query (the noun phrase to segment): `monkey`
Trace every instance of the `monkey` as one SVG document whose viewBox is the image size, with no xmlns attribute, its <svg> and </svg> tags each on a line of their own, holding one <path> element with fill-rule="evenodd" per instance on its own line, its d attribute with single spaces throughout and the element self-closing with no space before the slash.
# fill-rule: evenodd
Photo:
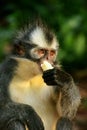
<svg viewBox="0 0 87 130">
<path fill-rule="evenodd" d="M 78 109 L 80 103 L 81 97 L 78 89 L 71 75 L 64 71 L 57 60 L 57 57 L 59 49 L 59 43 L 55 34 L 51 29 L 41 21 L 36 21 L 32 23 L 23 28 L 19 31 L 17 33 L 12 43 L 12 48 L 10 53 L 6 58 L 1 64 L 0 69 L 0 130 L 72 130 L 73 124 L 72 126 L 72 121 L 74 118 Z M 48 69 L 44 71 L 42 67 L 40 66 L 45 62 L 43 61 L 47 61 L 52 67 L 51 69 Z"/>
</svg>

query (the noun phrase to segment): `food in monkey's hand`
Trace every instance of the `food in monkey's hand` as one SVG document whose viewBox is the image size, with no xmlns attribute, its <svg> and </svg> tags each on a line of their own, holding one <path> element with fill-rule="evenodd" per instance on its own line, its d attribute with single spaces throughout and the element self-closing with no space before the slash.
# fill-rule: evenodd
<svg viewBox="0 0 87 130">
<path fill-rule="evenodd" d="M 53 69 L 53 67 L 49 62 L 45 60 L 44 62 L 43 60 L 43 63 L 41 65 L 42 70 L 45 71 L 51 69 Z"/>
</svg>

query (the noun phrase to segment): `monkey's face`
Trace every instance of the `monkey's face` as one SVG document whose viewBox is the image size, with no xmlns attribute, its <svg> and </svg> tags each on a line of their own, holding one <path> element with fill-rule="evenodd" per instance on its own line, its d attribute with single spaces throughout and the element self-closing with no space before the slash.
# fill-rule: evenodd
<svg viewBox="0 0 87 130">
<path fill-rule="evenodd" d="M 58 43 L 56 38 L 53 32 L 52 32 L 46 27 L 39 25 L 35 25 L 37 26 L 33 26 L 29 28 L 23 32 L 18 33 L 20 34 L 17 38 L 17 42 L 16 42 L 17 44 L 15 45 L 20 45 L 16 48 L 19 48 L 19 56 L 20 54 L 24 57 L 28 59 L 36 62 L 40 64 L 43 63 L 44 60 L 46 60 L 52 65 L 54 64 L 58 50 Z"/>
<path fill-rule="evenodd" d="M 57 45 L 58 47 L 58 44 L 56 38 L 53 33 L 44 31 L 42 28 L 38 27 L 34 29 L 30 35 L 30 41 L 36 46 L 32 48 L 31 47 L 30 54 L 32 58 L 33 59 L 38 62 L 39 62 L 39 64 L 43 63 L 44 60 L 46 60 L 51 64 L 53 65 L 55 61 L 58 49 Z"/>
</svg>

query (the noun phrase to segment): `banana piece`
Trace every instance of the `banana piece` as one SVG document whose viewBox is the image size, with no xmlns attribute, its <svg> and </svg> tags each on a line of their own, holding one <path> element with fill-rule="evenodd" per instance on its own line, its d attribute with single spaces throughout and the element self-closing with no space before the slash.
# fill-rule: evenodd
<svg viewBox="0 0 87 130">
<path fill-rule="evenodd" d="M 43 70 L 44 71 L 51 69 L 53 69 L 53 66 L 47 61 L 43 61 L 43 64 L 42 62 L 41 67 Z"/>
</svg>

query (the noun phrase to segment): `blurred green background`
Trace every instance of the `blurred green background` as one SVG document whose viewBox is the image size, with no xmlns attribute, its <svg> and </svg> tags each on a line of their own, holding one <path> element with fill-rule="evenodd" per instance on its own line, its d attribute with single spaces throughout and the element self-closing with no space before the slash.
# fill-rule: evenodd
<svg viewBox="0 0 87 130">
<path fill-rule="evenodd" d="M 0 0 L 0 60 L 4 59 L 3 58 L 3 46 L 9 42 L 14 32 L 27 21 L 33 17 L 40 17 L 53 29 L 57 36 L 60 43 L 60 48 L 59 57 L 65 69 L 69 70 L 70 71 L 76 70 L 83 69 L 87 68 L 87 23 L 87 1 L 85 0 L 31 0 L 17 0 L 19 1 L 13 0 Z"/>
<path fill-rule="evenodd" d="M 72 74 L 78 84 L 82 98 L 82 103 L 77 115 L 76 120 L 75 130 L 87 130 L 87 0 L 0 0 L 0 61 L 2 61 L 3 60 L 6 53 L 5 47 L 10 41 L 16 31 L 27 22 L 33 18 L 36 17 L 40 17 L 53 29 L 57 36 L 58 40 L 60 44 L 60 48 L 58 58 L 59 58 L 64 69 Z"/>
</svg>

